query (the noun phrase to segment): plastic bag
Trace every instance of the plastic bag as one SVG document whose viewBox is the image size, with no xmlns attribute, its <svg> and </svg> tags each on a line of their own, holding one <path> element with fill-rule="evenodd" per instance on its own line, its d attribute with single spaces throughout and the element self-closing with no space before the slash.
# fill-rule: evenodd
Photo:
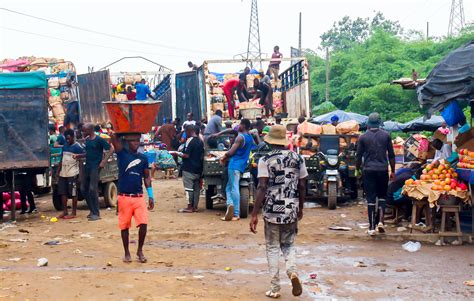
<svg viewBox="0 0 474 301">
<path fill-rule="evenodd" d="M 421 248 L 421 244 L 420 242 L 416 242 L 408 241 L 408 242 L 402 245 L 402 248 L 407 251 L 410 252 L 416 252 L 420 250 Z"/>
<path fill-rule="evenodd" d="M 452 126 L 456 125 L 460 123 L 465 123 L 466 118 L 462 110 L 459 106 L 456 100 L 453 100 L 445 107 L 443 111 L 441 111 L 441 115 L 445 121 L 448 126 Z"/>
</svg>

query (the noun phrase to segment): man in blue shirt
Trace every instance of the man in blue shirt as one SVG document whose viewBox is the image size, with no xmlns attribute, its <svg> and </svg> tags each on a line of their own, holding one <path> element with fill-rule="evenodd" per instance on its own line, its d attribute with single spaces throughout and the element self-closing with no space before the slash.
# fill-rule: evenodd
<svg viewBox="0 0 474 301">
<path fill-rule="evenodd" d="M 148 210 L 154 209 L 154 200 L 148 161 L 147 157 L 143 154 L 138 153 L 138 149 L 140 145 L 140 135 L 130 136 L 125 137 L 127 140 L 127 149 L 123 147 L 122 142 L 116 134 L 112 134 L 112 143 L 117 154 L 119 172 L 118 187 L 119 192 L 118 201 L 118 211 L 119 225 L 125 254 L 123 260 L 127 263 L 131 262 L 131 257 L 129 249 L 129 229 L 131 225 L 131 221 L 133 216 L 136 225 L 139 229 L 139 240 L 137 252 L 137 257 L 139 262 L 145 263 L 147 260 L 143 253 L 143 247 L 147 231 L 148 216 L 147 207 L 143 194 L 142 181 L 145 185 L 148 196 Z"/>
<path fill-rule="evenodd" d="M 241 176 L 248 164 L 250 153 L 255 146 L 253 138 L 248 132 L 250 128 L 250 121 L 247 119 L 242 119 L 239 128 L 239 133 L 235 140 L 235 141 L 230 150 L 224 154 L 220 161 L 223 166 L 229 158 L 228 171 L 228 180 L 226 188 L 227 211 L 222 220 L 227 221 L 238 221 L 240 218 L 240 180 Z"/>
<path fill-rule="evenodd" d="M 147 100 L 147 98 L 148 96 L 153 99 L 154 99 L 152 95 L 151 96 L 151 91 L 149 87 L 146 83 L 146 79 L 142 79 L 140 83 L 136 83 L 135 87 L 136 89 L 136 100 Z"/>
</svg>

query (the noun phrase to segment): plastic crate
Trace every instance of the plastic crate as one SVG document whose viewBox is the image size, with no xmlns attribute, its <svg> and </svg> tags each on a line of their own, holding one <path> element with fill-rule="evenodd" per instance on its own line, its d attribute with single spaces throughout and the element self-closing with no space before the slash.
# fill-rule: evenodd
<svg viewBox="0 0 474 301">
<path fill-rule="evenodd" d="M 204 160 L 203 169 L 203 175 L 206 176 L 221 175 L 224 173 L 225 167 L 220 165 L 219 160 L 211 160 L 213 161 L 208 160 Z"/>
<path fill-rule="evenodd" d="M 308 171 L 316 171 L 320 169 L 320 159 L 316 156 L 311 156 L 313 157 L 309 157 L 305 158 L 305 161 L 306 167 Z"/>
</svg>

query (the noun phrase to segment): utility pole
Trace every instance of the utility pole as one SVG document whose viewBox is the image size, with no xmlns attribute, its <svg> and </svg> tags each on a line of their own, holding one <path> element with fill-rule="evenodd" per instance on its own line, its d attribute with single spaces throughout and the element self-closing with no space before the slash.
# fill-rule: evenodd
<svg viewBox="0 0 474 301">
<path fill-rule="evenodd" d="M 299 47 L 299 56 L 303 55 L 302 54 L 302 14 L 300 11 L 299 16 L 299 45 L 298 43 Z"/>
<path fill-rule="evenodd" d="M 252 61 L 249 62 L 249 60 L 255 60 L 259 61 L 260 67 L 262 69 L 262 65 L 261 61 L 262 57 L 260 41 L 259 25 L 258 12 L 257 0 L 252 0 L 251 5 L 250 24 L 249 28 L 248 45 L 246 56 L 247 62 L 247 66 L 254 67 Z"/>
<path fill-rule="evenodd" d="M 465 25 L 465 19 L 463 5 L 463 0 L 452 0 L 450 16 L 448 28 L 448 35 L 449 37 L 458 35 Z"/>
<path fill-rule="evenodd" d="M 329 89 L 330 89 L 329 81 L 330 79 L 330 74 L 329 57 L 329 49 L 327 46 L 326 51 L 326 82 L 325 97 L 325 101 L 329 101 L 329 97 L 330 93 Z"/>
<path fill-rule="evenodd" d="M 426 22 L 426 39 L 428 42 L 429 38 L 429 22 Z"/>
</svg>

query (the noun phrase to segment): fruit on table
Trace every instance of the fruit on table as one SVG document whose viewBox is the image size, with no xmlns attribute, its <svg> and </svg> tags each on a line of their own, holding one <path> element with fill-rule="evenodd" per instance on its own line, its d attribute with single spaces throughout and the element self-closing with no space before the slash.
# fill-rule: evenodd
<svg viewBox="0 0 474 301">
<path fill-rule="evenodd" d="M 470 169 L 474 169 L 474 151 L 473 151 L 466 149 L 460 149 L 458 153 L 459 153 L 459 162 L 457 165 L 458 168 Z"/>
</svg>

